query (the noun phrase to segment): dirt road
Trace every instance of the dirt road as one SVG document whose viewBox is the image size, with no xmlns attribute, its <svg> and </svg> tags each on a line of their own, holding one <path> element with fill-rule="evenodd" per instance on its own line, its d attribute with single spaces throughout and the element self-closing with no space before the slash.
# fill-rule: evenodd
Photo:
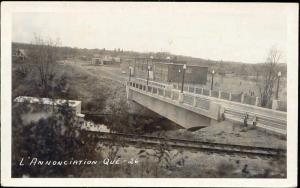
<svg viewBox="0 0 300 188">
<path fill-rule="evenodd" d="M 112 66 L 96 66 L 85 64 L 74 64 L 76 63 L 72 64 L 72 65 L 77 67 L 94 76 L 102 78 L 110 79 L 118 82 L 122 84 L 125 84 L 125 81 L 128 80 L 128 77 L 126 73 L 124 74 L 123 75 L 120 67 Z"/>
</svg>

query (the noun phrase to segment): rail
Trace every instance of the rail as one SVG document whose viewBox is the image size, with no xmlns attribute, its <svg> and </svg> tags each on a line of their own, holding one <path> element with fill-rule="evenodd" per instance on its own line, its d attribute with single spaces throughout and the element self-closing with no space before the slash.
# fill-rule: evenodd
<svg viewBox="0 0 300 188">
<path fill-rule="evenodd" d="M 84 130 L 84 134 L 85 134 L 90 138 L 98 139 L 104 141 L 112 141 L 110 140 L 118 141 L 123 144 L 125 143 L 134 144 L 138 146 L 142 146 L 141 145 L 154 147 L 162 144 L 166 144 L 172 148 L 190 150 L 202 151 L 216 153 L 224 153 L 232 155 L 241 155 L 261 157 L 268 157 L 266 158 L 275 157 L 282 157 L 286 156 L 286 150 L 277 148 L 272 148 L 251 146 L 243 145 L 219 143 L 196 140 L 176 139 L 172 138 L 160 137 L 141 135 L 130 134 L 120 133 L 115 133 L 99 132 Z"/>
</svg>

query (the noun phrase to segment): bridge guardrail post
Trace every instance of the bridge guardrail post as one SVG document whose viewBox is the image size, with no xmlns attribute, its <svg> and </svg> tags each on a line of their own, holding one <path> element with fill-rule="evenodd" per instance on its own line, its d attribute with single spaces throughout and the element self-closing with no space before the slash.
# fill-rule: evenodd
<svg viewBox="0 0 300 188">
<path fill-rule="evenodd" d="M 196 101 L 197 103 L 196 99 L 196 96 L 194 94 L 193 99 L 193 107 L 196 107 Z"/>
<path fill-rule="evenodd" d="M 204 88 L 201 88 L 201 95 L 203 95 Z"/>
<path fill-rule="evenodd" d="M 171 88 L 171 100 L 173 100 L 173 90 Z"/>
<path fill-rule="evenodd" d="M 219 89 L 218 98 L 221 98 L 221 91 Z"/>
<path fill-rule="evenodd" d="M 166 91 L 165 90 L 167 89 L 163 88 L 163 94 L 164 98 L 166 95 Z"/>
<path fill-rule="evenodd" d="M 211 97 L 212 90 L 209 90 L 209 96 Z"/>
<path fill-rule="evenodd" d="M 244 101 L 244 93 L 242 93 L 241 98 L 241 103 L 245 102 Z"/>
<path fill-rule="evenodd" d="M 184 94 L 180 92 L 179 93 L 178 99 L 179 103 L 183 103 Z"/>
<path fill-rule="evenodd" d="M 278 110 L 279 108 L 278 101 L 280 100 L 273 99 L 272 102 L 272 109 L 274 110 Z"/>
<path fill-rule="evenodd" d="M 259 97 L 256 97 L 255 102 L 255 106 L 258 106 L 259 102 Z"/>
<path fill-rule="evenodd" d="M 229 93 L 229 101 L 233 100 L 232 99 L 232 95 L 233 94 Z"/>
<path fill-rule="evenodd" d="M 196 92 L 197 88 L 195 86 L 194 88 L 194 94 L 196 94 Z"/>
</svg>

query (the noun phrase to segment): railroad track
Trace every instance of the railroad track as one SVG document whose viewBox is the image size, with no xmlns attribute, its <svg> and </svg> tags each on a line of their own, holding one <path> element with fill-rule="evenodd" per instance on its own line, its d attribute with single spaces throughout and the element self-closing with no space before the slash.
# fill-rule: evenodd
<svg viewBox="0 0 300 188">
<path fill-rule="evenodd" d="M 129 134 L 119 133 L 114 133 L 96 132 L 92 131 L 84 130 L 88 137 L 105 141 L 109 142 L 110 141 L 119 142 L 122 144 L 126 143 L 145 147 L 156 147 L 160 145 L 164 144 L 174 149 L 181 149 L 199 151 L 205 151 L 211 153 L 216 153 L 232 155 L 242 155 L 250 157 L 268 157 L 266 158 L 273 157 L 271 158 L 278 157 L 284 157 L 286 154 L 286 150 L 273 148 L 261 147 L 231 144 L 218 143 L 202 141 L 190 140 L 178 139 L 168 138 L 149 136 Z"/>
</svg>

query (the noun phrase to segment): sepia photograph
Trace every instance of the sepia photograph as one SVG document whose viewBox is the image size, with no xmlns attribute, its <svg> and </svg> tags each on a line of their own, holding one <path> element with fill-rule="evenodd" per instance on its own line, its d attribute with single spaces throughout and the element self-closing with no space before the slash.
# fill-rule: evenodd
<svg viewBox="0 0 300 188">
<path fill-rule="evenodd" d="M 31 2 L 26 4 L 19 2 L 6 2 L 1 5 L 1 180 L 2 185 L 49 186 L 58 184 L 92 186 L 232 186 L 279 186 L 292 187 L 297 186 L 298 70 L 298 3 L 231 3 L 111 2 Z"/>
</svg>

